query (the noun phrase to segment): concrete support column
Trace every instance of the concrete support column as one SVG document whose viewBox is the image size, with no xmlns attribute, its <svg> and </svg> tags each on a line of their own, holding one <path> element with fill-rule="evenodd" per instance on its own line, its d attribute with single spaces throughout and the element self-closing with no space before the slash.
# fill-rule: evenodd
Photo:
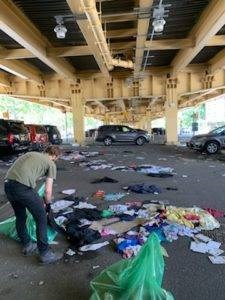
<svg viewBox="0 0 225 300">
<path fill-rule="evenodd" d="M 177 144 L 178 142 L 178 105 L 177 84 L 177 79 L 175 78 L 170 78 L 172 79 L 167 79 L 166 88 L 166 96 L 165 109 L 166 129 L 166 136 L 167 144 Z"/>
<path fill-rule="evenodd" d="M 151 112 L 149 111 L 147 111 L 145 119 L 145 128 L 150 134 L 151 132 Z"/>
<path fill-rule="evenodd" d="M 109 114 L 107 113 L 105 113 L 104 120 L 103 121 L 104 125 L 109 125 L 110 121 Z"/>
<path fill-rule="evenodd" d="M 81 92 L 81 90 L 76 84 L 76 88 L 72 88 L 71 95 L 71 101 L 73 117 L 73 123 L 74 137 L 74 141 L 77 143 L 81 144 L 84 142 L 85 138 L 84 120 L 85 110 Z"/>
</svg>

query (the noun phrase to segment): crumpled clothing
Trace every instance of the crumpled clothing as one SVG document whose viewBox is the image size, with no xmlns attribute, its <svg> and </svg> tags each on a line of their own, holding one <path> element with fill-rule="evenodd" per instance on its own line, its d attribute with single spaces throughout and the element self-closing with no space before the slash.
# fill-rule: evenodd
<svg viewBox="0 0 225 300">
<path fill-rule="evenodd" d="M 142 246 L 140 245 L 136 245 L 134 246 L 130 246 L 126 248 L 123 252 L 123 253 L 122 257 L 126 259 L 128 259 L 132 257 L 132 256 L 136 256 L 140 250 Z"/>
<path fill-rule="evenodd" d="M 200 226 L 202 230 L 212 230 L 216 228 L 219 228 L 220 226 L 219 222 L 210 214 L 207 211 L 197 207 L 188 208 L 171 206 L 167 206 L 166 212 L 166 216 L 169 221 L 187 226 L 188 227 L 193 228 L 197 226 L 196 221 L 192 221 L 185 219 L 185 215 L 189 214 L 193 214 L 197 216 L 199 216 L 199 226 Z"/>
<path fill-rule="evenodd" d="M 72 207 L 79 209 L 87 208 L 90 209 L 94 209 L 97 207 L 89 203 L 85 202 L 79 202 L 79 204 Z"/>
<path fill-rule="evenodd" d="M 80 154 L 86 157 L 93 157 L 101 155 L 101 153 L 97 151 L 89 151 L 91 152 L 85 151 L 80 151 Z"/>
<path fill-rule="evenodd" d="M 79 225 L 75 223 L 72 222 L 66 225 L 66 231 L 67 237 L 70 243 L 75 246 L 76 249 L 84 245 L 89 244 L 101 238 L 101 236 L 99 232 L 95 230 L 88 228 L 88 226 L 79 227 Z"/>
<path fill-rule="evenodd" d="M 153 165 L 141 165 L 136 168 L 136 171 L 146 174 L 150 174 L 154 175 L 154 174 L 156 175 L 165 174 L 169 175 L 168 174 L 174 175 L 172 174 L 174 170 L 174 169 L 169 167 L 165 167 Z"/>
<path fill-rule="evenodd" d="M 104 200 L 109 201 L 117 201 L 124 197 L 126 194 L 124 193 L 109 193 L 105 195 Z"/>
<path fill-rule="evenodd" d="M 155 185 L 151 185 L 143 183 L 142 184 L 138 184 L 132 185 L 129 186 L 128 189 L 129 190 L 136 193 L 145 194 L 151 193 L 152 194 L 158 194 L 162 192 L 160 188 L 156 187 Z"/>
<path fill-rule="evenodd" d="M 217 218 L 224 217 L 225 215 L 225 211 L 217 210 L 219 209 L 209 208 L 202 208 L 205 210 L 210 213 L 213 217 Z"/>
<path fill-rule="evenodd" d="M 166 178 L 173 177 L 173 174 L 171 173 L 161 173 L 163 172 L 159 173 L 153 173 L 149 172 L 148 174 L 147 172 L 147 176 L 161 178 Z"/>
<path fill-rule="evenodd" d="M 109 206 L 109 210 L 115 213 L 116 214 L 122 213 L 126 211 L 127 211 L 128 207 L 126 205 L 118 204 L 116 205 L 111 205 Z"/>
<path fill-rule="evenodd" d="M 171 242 L 178 239 L 178 236 L 181 236 L 194 237 L 194 234 L 198 233 L 201 230 L 198 228 L 190 228 L 183 225 L 177 224 L 168 224 L 170 225 L 163 226 L 163 231 L 165 236 L 167 240 Z"/>
<path fill-rule="evenodd" d="M 114 171 L 114 170 L 121 171 L 134 171 L 132 167 L 124 166 L 114 166 L 116 167 L 112 167 L 111 170 Z"/>
<path fill-rule="evenodd" d="M 76 208 L 78 209 L 74 209 L 72 213 L 67 214 L 67 216 L 66 216 L 69 222 L 75 222 L 78 224 L 80 224 L 79 220 L 82 219 L 86 219 L 90 221 L 100 220 L 102 218 L 101 215 L 102 212 L 101 211 L 97 209 L 87 208 L 80 209 Z"/>
<path fill-rule="evenodd" d="M 90 251 L 94 251 L 99 249 L 109 244 L 108 240 L 107 242 L 106 240 L 105 242 L 94 244 L 85 245 L 79 248 L 79 250 L 83 252 Z"/>
<path fill-rule="evenodd" d="M 91 182 L 92 184 L 99 183 L 104 183 L 102 182 L 111 183 L 118 183 L 118 181 L 112 178 L 105 176 L 106 177 L 96 179 Z"/>
<path fill-rule="evenodd" d="M 101 236 L 104 237 L 110 235 L 114 235 L 117 233 L 115 231 L 108 228 L 103 228 L 100 232 Z"/>
<path fill-rule="evenodd" d="M 74 204 L 74 202 L 73 201 L 63 200 L 59 200 L 51 204 L 51 208 L 55 214 L 56 213 L 59 212 L 59 211 L 64 209 Z"/>
</svg>

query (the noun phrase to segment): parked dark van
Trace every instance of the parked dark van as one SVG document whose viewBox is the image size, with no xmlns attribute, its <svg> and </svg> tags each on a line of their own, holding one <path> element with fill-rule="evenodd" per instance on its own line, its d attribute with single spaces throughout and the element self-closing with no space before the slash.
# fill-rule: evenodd
<svg viewBox="0 0 225 300">
<path fill-rule="evenodd" d="M 28 150 L 30 146 L 30 142 L 28 130 L 25 126 L 23 121 L 10 120 L 0 119 L 0 150 L 9 151 L 9 152 L 13 151 L 17 151 Z"/>
<path fill-rule="evenodd" d="M 52 125 L 44 125 L 45 129 L 46 128 L 48 136 L 49 141 L 51 144 L 55 144 L 59 145 L 62 144 L 62 140 L 61 135 L 57 127 Z"/>
</svg>

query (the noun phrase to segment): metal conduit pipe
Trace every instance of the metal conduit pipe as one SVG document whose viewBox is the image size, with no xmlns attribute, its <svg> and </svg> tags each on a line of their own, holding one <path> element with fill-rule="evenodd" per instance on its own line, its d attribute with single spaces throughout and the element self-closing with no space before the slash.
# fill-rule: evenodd
<svg viewBox="0 0 225 300">
<path fill-rule="evenodd" d="M 114 66 L 117 66 L 127 68 L 133 68 L 133 62 L 131 61 L 126 61 L 118 59 L 113 59 L 110 52 L 102 27 L 102 26 L 96 7 L 95 0 L 81 0 L 81 4 L 83 12 L 85 13 L 89 21 L 95 37 L 100 50 L 103 57 L 108 70 L 112 70 Z"/>
<path fill-rule="evenodd" d="M 134 63 L 130 60 L 126 61 L 119 59 L 112 58 L 114 59 L 112 59 L 113 65 L 114 66 L 118 66 L 120 67 L 133 69 L 134 67 Z"/>
</svg>

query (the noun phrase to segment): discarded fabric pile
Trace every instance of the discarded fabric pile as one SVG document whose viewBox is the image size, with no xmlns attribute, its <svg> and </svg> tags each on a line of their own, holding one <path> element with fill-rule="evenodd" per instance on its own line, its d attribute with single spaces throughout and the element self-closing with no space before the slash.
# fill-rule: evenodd
<svg viewBox="0 0 225 300">
<path fill-rule="evenodd" d="M 63 160 L 68 161 L 72 161 L 77 162 L 86 161 L 88 157 L 93 157 L 101 155 L 101 153 L 96 151 L 97 152 L 80 151 L 65 151 L 63 155 L 59 157 Z"/>
<path fill-rule="evenodd" d="M 207 211 L 197 207 L 187 208 L 171 206 L 167 206 L 161 201 L 157 203 L 149 201 L 139 202 L 128 202 L 124 204 L 118 204 L 110 205 L 108 210 L 98 210 L 95 206 L 84 201 L 79 201 L 85 199 L 74 198 L 73 201 L 63 200 L 59 200 L 52 205 L 55 220 L 64 230 L 65 234 L 73 249 L 79 249 L 82 251 L 83 246 L 88 246 L 84 249 L 95 249 L 97 244 L 91 244 L 102 238 L 110 236 L 118 236 L 114 240 L 116 246 L 116 250 L 125 258 L 129 258 L 136 255 L 147 240 L 150 234 L 154 232 L 161 241 L 171 242 L 178 239 L 179 236 L 185 236 L 193 239 L 191 250 L 196 251 L 203 241 L 199 240 L 200 232 L 204 230 L 212 230 L 220 226 L 219 222 Z M 209 259 L 213 261 L 218 255 L 224 252 L 219 248 L 221 244 L 217 243 L 208 238 L 207 242 L 214 242 L 210 244 L 208 249 L 206 246 L 204 253 L 208 253 L 214 257 Z M 217 246 L 216 251 L 212 251 L 212 245 Z M 98 245 L 105 246 L 106 244 L 100 244 Z"/>
<path fill-rule="evenodd" d="M 79 165 L 82 167 L 86 167 L 86 170 L 93 170 L 110 169 L 113 171 L 117 170 L 118 171 L 134 171 L 146 174 L 149 176 L 156 177 L 163 177 L 161 178 L 171 177 L 175 174 L 173 172 L 174 170 L 172 168 L 152 165 L 147 164 L 138 166 L 136 164 L 128 166 L 115 166 L 114 164 L 108 163 L 104 160 L 92 160 L 94 161 L 85 162 L 81 162 Z"/>
</svg>

